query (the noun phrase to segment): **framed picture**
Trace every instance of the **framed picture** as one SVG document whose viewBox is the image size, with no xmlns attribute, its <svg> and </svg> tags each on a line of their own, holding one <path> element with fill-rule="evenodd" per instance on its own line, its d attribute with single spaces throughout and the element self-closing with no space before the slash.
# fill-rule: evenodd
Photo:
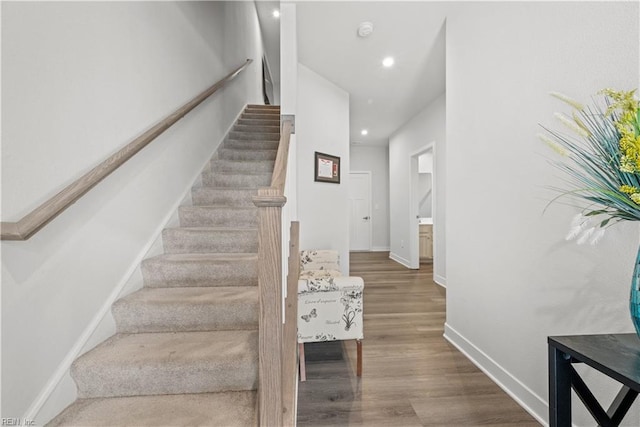
<svg viewBox="0 0 640 427">
<path fill-rule="evenodd" d="M 315 165 L 314 169 L 316 182 L 323 182 L 340 184 L 340 157 L 333 156 L 323 153 L 315 152 Z"/>
</svg>

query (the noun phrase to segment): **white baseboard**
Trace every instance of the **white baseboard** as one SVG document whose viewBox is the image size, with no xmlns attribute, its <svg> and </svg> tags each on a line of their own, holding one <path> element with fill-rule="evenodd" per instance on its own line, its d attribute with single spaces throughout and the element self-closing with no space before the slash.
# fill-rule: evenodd
<svg viewBox="0 0 640 427">
<path fill-rule="evenodd" d="M 82 354 L 109 336 L 115 334 L 115 324 L 111 315 L 111 305 L 127 290 L 133 290 L 131 283 L 138 274 L 141 278 L 140 263 L 146 258 L 153 254 L 151 253 L 161 240 L 162 230 L 172 223 L 176 221 L 178 208 L 187 200 L 191 200 L 191 189 L 200 179 L 201 173 L 233 127 L 244 110 L 245 106 L 230 125 L 219 143 L 215 146 L 207 159 L 197 171 L 179 199 L 172 207 L 155 230 L 147 243 L 142 249 L 120 281 L 115 287 L 60 364 L 26 412 L 22 419 L 34 420 L 37 425 L 44 425 L 76 399 L 75 395 L 70 395 L 69 390 L 75 391 L 75 386 L 69 374 L 73 361 Z"/>
<path fill-rule="evenodd" d="M 443 276 L 434 274 L 433 279 L 435 283 L 444 288 L 446 288 L 446 278 Z"/>
<path fill-rule="evenodd" d="M 548 412 L 548 403 L 497 363 L 489 356 L 461 335 L 453 328 L 445 322 L 445 327 L 444 338 L 452 344 L 521 406 L 539 422 L 544 426 L 548 426 L 547 416 Z"/>
<path fill-rule="evenodd" d="M 384 247 L 372 247 L 371 251 L 374 252 L 388 252 L 390 251 L 390 247 L 386 246 Z"/>
<path fill-rule="evenodd" d="M 392 252 L 389 254 L 389 258 L 396 262 L 397 262 L 406 267 L 410 269 L 411 269 L 411 263 L 407 260 L 403 258 Z"/>
</svg>

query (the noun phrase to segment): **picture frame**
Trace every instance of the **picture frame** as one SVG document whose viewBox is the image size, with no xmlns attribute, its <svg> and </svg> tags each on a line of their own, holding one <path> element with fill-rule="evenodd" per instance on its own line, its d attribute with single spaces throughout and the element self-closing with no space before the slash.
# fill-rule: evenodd
<svg viewBox="0 0 640 427">
<path fill-rule="evenodd" d="M 319 152 L 315 152 L 314 165 L 314 182 L 322 182 L 340 184 L 340 157 L 334 156 Z"/>
</svg>

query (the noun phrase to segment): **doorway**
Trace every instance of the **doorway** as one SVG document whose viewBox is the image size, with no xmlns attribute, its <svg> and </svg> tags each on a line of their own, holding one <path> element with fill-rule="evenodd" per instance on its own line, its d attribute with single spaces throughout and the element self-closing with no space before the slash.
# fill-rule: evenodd
<svg viewBox="0 0 640 427">
<path fill-rule="evenodd" d="M 274 99 L 273 86 L 271 74 L 267 60 L 266 56 L 263 56 L 262 61 L 262 83 L 263 101 L 265 105 L 272 105 Z"/>
<path fill-rule="evenodd" d="M 371 171 L 364 171 L 362 172 L 350 172 L 349 177 L 349 215 L 350 237 L 350 251 L 371 251 L 372 239 L 371 197 Z"/>
<path fill-rule="evenodd" d="M 410 184 L 410 215 L 408 219 L 410 232 L 409 237 L 409 254 L 410 268 L 420 269 L 421 253 L 432 255 L 431 261 L 436 256 L 433 247 L 433 237 L 435 204 L 434 193 L 435 183 L 434 156 L 435 144 L 431 142 L 412 154 L 410 158 L 410 171 L 411 175 Z M 421 246 L 421 240 L 423 245 L 430 245 L 429 249 Z M 421 234 L 421 226 L 423 229 Z"/>
</svg>

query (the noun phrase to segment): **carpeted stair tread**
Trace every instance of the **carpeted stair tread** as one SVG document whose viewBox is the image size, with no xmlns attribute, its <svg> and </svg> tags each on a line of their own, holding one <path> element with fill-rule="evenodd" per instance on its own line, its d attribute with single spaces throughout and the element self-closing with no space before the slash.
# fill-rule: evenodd
<svg viewBox="0 0 640 427">
<path fill-rule="evenodd" d="M 225 226 L 258 227 L 258 211 L 256 207 L 203 206 L 180 206 L 179 211 L 180 226 L 185 227 L 208 227 Z"/>
<path fill-rule="evenodd" d="M 258 331 L 227 331 L 118 334 L 76 359 L 72 366 L 71 373 L 78 387 L 79 398 L 192 393 L 206 393 L 224 391 L 256 390 L 258 353 L 257 346 Z"/>
<path fill-rule="evenodd" d="M 257 253 L 231 253 L 197 254 L 189 253 L 187 254 L 165 254 L 146 259 L 141 264 L 145 287 L 227 286 L 257 286 Z"/>
<path fill-rule="evenodd" d="M 217 154 L 217 159 L 243 161 L 268 160 L 275 160 L 277 153 L 277 149 L 246 150 L 240 149 L 226 148 L 223 146 L 218 149 Z"/>
<path fill-rule="evenodd" d="M 269 141 L 279 141 L 280 137 L 280 133 L 263 133 L 243 132 L 231 130 L 233 131 L 230 131 L 228 140 L 251 140 L 255 141 L 257 140 L 266 142 Z"/>
<path fill-rule="evenodd" d="M 206 171 L 202 173 L 202 185 L 204 186 L 242 188 L 253 188 L 268 187 L 271 183 L 272 177 L 272 173 L 267 173 L 263 172 L 258 174 L 226 173 Z"/>
<path fill-rule="evenodd" d="M 253 197 L 257 195 L 257 189 L 253 188 L 242 188 L 244 189 L 205 186 L 203 187 L 197 187 L 192 189 L 192 203 L 197 206 L 220 205 L 225 205 L 239 207 L 246 207 L 255 206 L 253 202 Z"/>
<path fill-rule="evenodd" d="M 47 427 L 68 427 L 72 426 L 97 427 L 159 427 L 236 427 L 257 426 L 256 410 L 256 391 L 229 392 L 173 395 L 120 397 L 108 398 L 80 399 L 68 407 L 57 417 L 49 423 Z"/>
<path fill-rule="evenodd" d="M 228 139 L 223 143 L 222 147 L 231 149 L 246 150 L 277 150 L 279 142 L 278 140 L 263 140 L 248 138 L 234 138 L 232 139 Z"/>
<path fill-rule="evenodd" d="M 248 116 L 267 117 L 277 118 L 280 119 L 280 111 L 271 110 L 251 109 L 247 109 L 242 113 L 242 117 Z"/>
<path fill-rule="evenodd" d="M 116 301 L 112 307 L 112 312 L 116 322 L 118 333 L 207 331 L 216 330 L 249 330 L 258 328 L 258 295 L 256 286 L 245 287 L 195 287 L 173 288 L 144 288 Z"/>
<path fill-rule="evenodd" d="M 244 114 L 266 115 L 279 117 L 280 115 L 280 111 L 276 109 L 263 109 L 249 107 L 245 109 Z"/>
<path fill-rule="evenodd" d="M 181 227 L 177 228 L 167 228 L 163 230 L 162 235 L 163 244 L 165 253 L 217 253 L 221 252 L 246 253 L 257 253 L 258 247 L 258 237 L 256 228 L 240 227 Z"/>
<path fill-rule="evenodd" d="M 272 173 L 274 168 L 275 160 L 259 160 L 253 161 L 249 160 L 241 161 L 234 160 L 214 159 L 209 164 L 209 170 L 213 172 L 219 172 L 223 173 L 227 172 L 234 173 L 258 174 L 267 173 Z"/>
</svg>

